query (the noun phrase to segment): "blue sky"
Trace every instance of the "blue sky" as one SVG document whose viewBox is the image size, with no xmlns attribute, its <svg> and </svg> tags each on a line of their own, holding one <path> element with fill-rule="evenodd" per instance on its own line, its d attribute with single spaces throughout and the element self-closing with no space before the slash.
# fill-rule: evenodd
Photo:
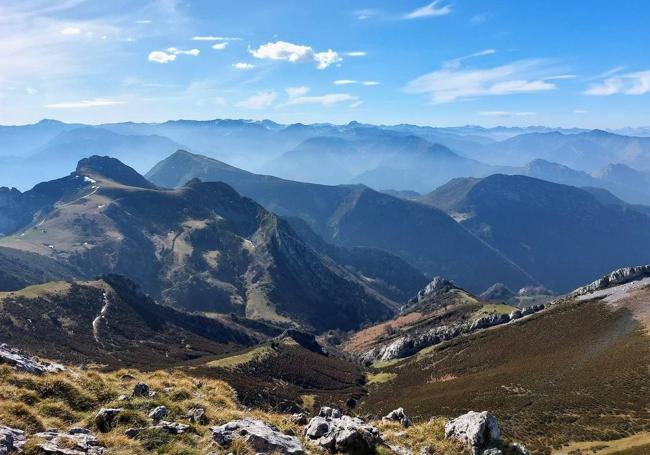
<svg viewBox="0 0 650 455">
<path fill-rule="evenodd" d="M 0 124 L 22 124 L 46 118 L 93 123 L 120 121 L 158 121 L 181 118 L 268 118 L 281 122 L 335 122 L 410 123 L 441 126 L 471 124 L 494 125 L 539 125 L 609 128 L 650 125 L 650 2 L 639 0 L 614 1 L 588 0 L 526 0 L 350 1 L 218 1 L 214 0 L 162 1 L 0 0 Z"/>
</svg>

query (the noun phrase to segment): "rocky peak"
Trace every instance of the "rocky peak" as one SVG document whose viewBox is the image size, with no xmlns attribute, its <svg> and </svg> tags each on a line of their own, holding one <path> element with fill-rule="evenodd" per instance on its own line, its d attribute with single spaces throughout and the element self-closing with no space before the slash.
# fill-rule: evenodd
<svg viewBox="0 0 650 455">
<path fill-rule="evenodd" d="M 615 270 L 587 285 L 579 288 L 572 292 L 571 295 L 575 296 L 587 294 L 596 291 L 621 285 L 633 281 L 639 280 L 643 278 L 650 277 L 650 264 L 638 266 L 626 267 Z"/>
<path fill-rule="evenodd" d="M 419 291 L 417 295 L 411 299 L 408 303 L 413 304 L 417 303 L 425 299 L 425 298 L 442 295 L 452 290 L 456 289 L 460 289 L 451 281 L 445 278 L 439 276 L 435 276 L 429 284 Z"/>
<path fill-rule="evenodd" d="M 127 186 L 152 189 L 157 187 L 134 170 L 117 159 L 106 156 L 100 156 L 94 155 L 88 158 L 85 158 L 79 161 L 76 170 L 76 174 L 91 177 L 102 177 Z"/>
</svg>

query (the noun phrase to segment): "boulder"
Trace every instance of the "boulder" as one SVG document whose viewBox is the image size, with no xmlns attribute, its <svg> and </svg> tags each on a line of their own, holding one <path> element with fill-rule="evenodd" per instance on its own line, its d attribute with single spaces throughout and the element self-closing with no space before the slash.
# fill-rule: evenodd
<svg viewBox="0 0 650 455">
<path fill-rule="evenodd" d="M 195 423 L 202 425 L 206 425 L 209 423 L 209 419 L 207 417 L 203 408 L 191 408 L 186 415 L 186 417 L 190 422 Z"/>
<path fill-rule="evenodd" d="M 151 394 L 149 386 L 146 383 L 140 382 L 135 385 L 133 389 L 132 396 L 137 397 L 147 397 Z"/>
<path fill-rule="evenodd" d="M 220 426 L 216 426 L 212 428 L 213 439 L 220 446 L 227 449 L 235 439 L 242 439 L 252 447 L 256 452 L 286 454 L 304 454 L 305 450 L 298 438 L 281 433 L 278 428 L 263 421 L 248 418 L 241 420 L 235 420 Z"/>
<path fill-rule="evenodd" d="M 480 449 L 492 444 L 498 444 L 500 441 L 500 431 L 496 417 L 486 411 L 480 412 L 471 411 L 448 422 L 445 426 L 445 437 L 455 439 L 465 444 L 471 448 L 475 454 L 479 453 Z"/>
<path fill-rule="evenodd" d="M 43 374 L 60 372 L 65 370 L 64 366 L 54 363 L 49 363 L 40 361 L 24 354 L 19 349 L 12 348 L 5 344 L 0 344 L 0 363 L 4 363 L 9 365 L 19 371 L 42 375 Z"/>
<path fill-rule="evenodd" d="M 0 425 L 0 455 L 4 455 L 16 452 L 19 452 L 22 446 L 26 442 L 26 438 L 24 432 L 20 430 L 5 426 Z"/>
<path fill-rule="evenodd" d="M 312 418 L 304 430 L 304 435 L 310 443 L 332 452 L 338 452 L 362 455 L 375 453 L 378 446 L 385 445 L 382 436 L 378 429 L 364 422 L 360 419 L 341 414 L 340 411 L 325 407 L 320 410 L 319 416 Z"/>
<path fill-rule="evenodd" d="M 513 443 L 511 446 L 513 452 L 517 455 L 530 455 L 530 451 L 523 445 L 519 443 Z"/>
<path fill-rule="evenodd" d="M 51 430 L 44 432 L 38 433 L 34 436 L 44 440 L 44 443 L 37 444 L 41 454 L 56 455 L 102 455 L 106 453 L 106 449 L 102 446 L 95 436 L 90 430 L 83 428 L 74 428 L 66 432 L 60 432 L 56 430 Z"/>
<path fill-rule="evenodd" d="M 515 310 L 510 313 L 509 317 L 511 321 L 514 320 L 519 319 L 522 317 L 522 313 L 521 310 Z"/>
<path fill-rule="evenodd" d="M 169 411 L 168 410 L 165 406 L 159 406 L 155 408 L 148 414 L 148 417 L 157 422 L 161 420 L 168 415 Z"/>
<path fill-rule="evenodd" d="M 113 424 L 115 417 L 123 410 L 120 408 L 101 408 L 95 417 L 95 423 L 98 429 L 102 432 L 109 432 L 113 429 Z"/>
<path fill-rule="evenodd" d="M 407 428 L 413 425 L 413 423 L 409 416 L 405 413 L 404 409 L 400 407 L 400 408 L 396 409 L 392 411 L 382 418 L 383 421 L 388 421 L 399 422 L 403 426 Z"/>
<path fill-rule="evenodd" d="M 306 425 L 308 422 L 308 418 L 307 414 L 303 413 L 297 413 L 291 415 L 291 422 L 298 425 Z"/>
</svg>

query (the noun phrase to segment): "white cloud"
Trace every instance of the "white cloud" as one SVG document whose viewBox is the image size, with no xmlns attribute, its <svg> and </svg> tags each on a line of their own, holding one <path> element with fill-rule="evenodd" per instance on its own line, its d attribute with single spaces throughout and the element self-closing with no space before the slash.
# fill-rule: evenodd
<svg viewBox="0 0 650 455">
<path fill-rule="evenodd" d="M 249 109 L 261 109 L 271 107 L 275 101 L 277 97 L 277 92 L 273 91 L 263 91 L 256 94 L 252 96 L 237 103 L 237 106 Z"/>
<path fill-rule="evenodd" d="M 642 95 L 650 92 L 650 70 L 645 71 L 620 74 L 615 74 L 621 70 L 617 69 L 619 71 L 611 72 L 607 72 L 613 77 L 608 77 L 599 83 L 591 84 L 583 93 L 587 95 L 598 96 L 606 96 L 615 94 L 638 95 Z"/>
<path fill-rule="evenodd" d="M 476 97 L 506 95 L 518 93 L 545 91 L 556 89 L 556 84 L 548 80 L 555 76 L 549 73 L 554 70 L 545 60 L 530 59 L 517 61 L 497 67 L 478 69 L 464 69 L 457 66 L 446 66 L 439 70 L 421 76 L 408 83 L 404 90 L 408 93 L 418 94 L 422 93 L 429 94 L 433 102 L 437 104 L 450 102 L 460 99 Z"/>
<path fill-rule="evenodd" d="M 152 20 L 144 19 L 142 20 L 138 20 L 134 22 L 137 24 L 151 24 L 152 22 Z"/>
<path fill-rule="evenodd" d="M 218 42 L 212 46 L 212 49 L 219 50 L 223 50 L 227 47 L 228 43 L 229 42 Z"/>
<path fill-rule="evenodd" d="M 471 54 L 460 57 L 444 62 L 444 68 L 456 68 L 460 67 L 463 61 L 476 57 L 487 56 L 496 54 L 496 49 L 484 49 L 484 50 Z"/>
<path fill-rule="evenodd" d="M 435 0 L 429 4 L 425 6 L 415 10 L 409 13 L 404 16 L 405 19 L 414 19 L 426 17 L 440 16 L 444 16 L 452 13 L 452 9 L 451 5 L 440 5 L 443 0 Z"/>
<path fill-rule="evenodd" d="M 357 101 L 353 103 L 348 107 L 352 108 L 356 108 L 362 105 L 363 103 L 363 101 Z"/>
<path fill-rule="evenodd" d="M 364 51 L 353 51 L 345 53 L 346 56 L 355 57 L 362 57 L 367 55 L 368 54 Z"/>
<path fill-rule="evenodd" d="M 154 51 L 149 53 L 148 58 L 149 61 L 158 63 L 163 64 L 176 60 L 176 55 L 167 53 L 162 51 Z"/>
<path fill-rule="evenodd" d="M 359 83 L 357 82 L 359 81 L 346 79 L 342 79 L 340 80 L 335 80 L 334 83 L 336 85 L 347 85 Z"/>
<path fill-rule="evenodd" d="M 371 80 L 367 80 L 369 81 L 363 81 L 362 84 L 366 86 L 373 86 L 380 85 L 380 82 Z"/>
<path fill-rule="evenodd" d="M 78 35 L 81 33 L 81 29 L 77 27 L 66 27 L 60 32 L 64 35 Z"/>
<path fill-rule="evenodd" d="M 356 96 L 343 93 L 335 93 L 316 96 L 307 96 L 309 89 L 308 87 L 302 86 L 300 87 L 291 87 L 286 89 L 289 98 L 286 104 L 289 105 L 319 104 L 325 107 L 329 107 L 344 102 L 356 102 L 360 99 Z"/>
<path fill-rule="evenodd" d="M 478 114 L 482 116 L 497 117 L 520 117 L 533 116 L 538 114 L 535 112 L 521 112 L 499 111 L 483 111 Z"/>
<path fill-rule="evenodd" d="M 353 13 L 356 18 L 360 20 L 365 20 L 377 15 L 379 11 L 372 9 L 362 9 L 360 10 L 354 11 Z"/>
<path fill-rule="evenodd" d="M 251 64 L 250 63 L 238 62 L 232 65 L 235 69 L 242 70 L 249 70 L 255 67 Z"/>
<path fill-rule="evenodd" d="M 250 51 L 254 58 L 287 61 L 294 63 L 305 61 L 312 61 L 316 63 L 318 69 L 324 69 L 333 64 L 341 62 L 342 59 L 337 52 L 330 50 L 316 53 L 310 46 L 300 45 L 282 41 L 278 41 L 274 43 L 270 42 Z"/>
<path fill-rule="evenodd" d="M 208 35 L 210 36 L 196 36 L 192 37 L 192 40 L 197 41 L 241 41 L 242 39 L 243 38 L 234 37 L 214 36 Z"/>
<path fill-rule="evenodd" d="M 124 104 L 124 101 L 120 101 L 102 98 L 97 98 L 97 99 L 66 102 L 57 103 L 49 104 L 45 105 L 46 108 L 59 109 L 65 109 L 86 108 L 108 106 L 115 105 Z"/>
<path fill-rule="evenodd" d="M 167 49 L 167 52 L 174 55 L 184 55 L 197 56 L 200 54 L 200 50 L 195 48 L 193 49 L 186 50 L 182 50 L 172 47 L 171 47 Z"/>
</svg>

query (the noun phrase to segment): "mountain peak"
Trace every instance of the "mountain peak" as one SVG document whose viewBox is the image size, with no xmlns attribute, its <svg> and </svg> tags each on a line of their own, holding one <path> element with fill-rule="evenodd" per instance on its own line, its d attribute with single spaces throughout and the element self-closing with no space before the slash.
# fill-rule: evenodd
<svg viewBox="0 0 650 455">
<path fill-rule="evenodd" d="M 87 175 L 91 177 L 103 177 L 109 180 L 128 186 L 152 189 L 157 187 L 155 186 L 132 168 L 124 164 L 117 159 L 106 156 L 100 156 L 94 155 L 88 158 L 85 158 L 79 161 L 76 169 L 76 173 L 82 175 Z"/>
</svg>

